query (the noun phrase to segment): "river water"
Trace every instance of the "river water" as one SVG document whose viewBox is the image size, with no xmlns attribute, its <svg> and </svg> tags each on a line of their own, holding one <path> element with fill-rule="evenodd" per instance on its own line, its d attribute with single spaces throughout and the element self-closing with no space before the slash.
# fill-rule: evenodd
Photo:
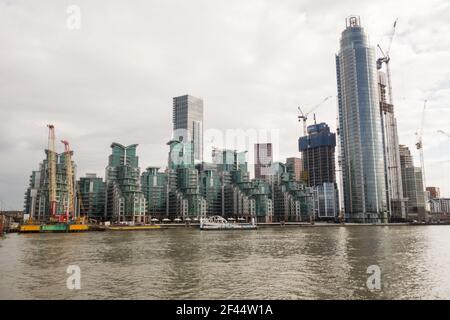
<svg viewBox="0 0 450 320">
<path fill-rule="evenodd" d="M 10 234 L 0 240 L 0 299 L 264 299 L 450 299 L 450 226 L 332 226 L 326 227 L 284 227 L 262 228 L 252 231 L 201 231 L 189 228 L 137 231 L 96 232 L 73 234 Z M 81 290 L 67 290 L 66 280 L 71 275 L 66 272 L 69 265 L 78 265 L 81 272 Z M 368 277 L 367 268 L 374 265 L 381 269 L 380 279 L 381 289 L 369 290 L 366 284 Z"/>
</svg>

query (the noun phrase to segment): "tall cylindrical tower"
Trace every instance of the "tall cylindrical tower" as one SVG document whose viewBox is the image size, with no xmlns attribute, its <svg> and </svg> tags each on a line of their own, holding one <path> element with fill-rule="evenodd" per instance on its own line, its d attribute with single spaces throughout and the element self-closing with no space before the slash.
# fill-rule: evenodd
<svg viewBox="0 0 450 320">
<path fill-rule="evenodd" d="M 359 16 L 352 16 L 346 19 L 346 27 L 342 34 L 340 41 L 340 50 L 336 57 L 336 64 L 339 111 L 339 136 L 341 151 L 344 201 L 346 220 L 354 222 L 386 222 L 387 212 L 386 188 L 382 130 L 379 108 L 379 101 L 375 49 L 369 45 L 368 37 L 361 25 Z"/>
</svg>

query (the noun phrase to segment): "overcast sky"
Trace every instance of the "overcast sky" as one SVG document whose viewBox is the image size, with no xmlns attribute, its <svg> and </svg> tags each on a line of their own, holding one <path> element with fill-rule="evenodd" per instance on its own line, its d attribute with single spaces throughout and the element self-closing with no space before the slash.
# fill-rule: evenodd
<svg viewBox="0 0 450 320">
<path fill-rule="evenodd" d="M 278 146 L 274 146 L 282 160 L 289 156 L 298 156 L 297 141 L 301 128 L 297 120 L 297 105 L 311 106 L 332 95 L 316 112 L 318 121 L 325 121 L 334 129 L 336 125 L 336 81 L 334 56 L 338 49 L 340 33 L 345 26 L 345 17 L 351 14 L 360 15 L 363 26 L 370 35 L 371 44 L 387 45 L 393 22 L 398 16 L 397 32 L 391 50 L 391 66 L 395 107 L 400 142 L 412 148 L 419 166 L 414 133 L 419 127 L 424 98 L 429 100 L 423 140 L 426 165 L 427 184 L 441 187 L 442 195 L 450 198 L 450 138 L 436 131 L 440 129 L 450 133 L 450 4 L 449 0 L 403 1 L 360 1 L 239 0 L 83 1 L 44 1 L 0 0 L 0 198 L 4 209 L 23 209 L 23 197 L 31 171 L 37 169 L 47 143 L 47 123 L 55 124 L 59 150 L 63 151 L 62 138 L 69 140 L 74 150 L 79 176 L 91 171 L 103 176 L 112 141 L 127 144 L 137 143 L 141 169 L 151 165 L 165 166 L 168 150 L 166 143 L 171 137 L 172 97 L 187 93 L 204 99 L 205 129 L 279 129 L 280 137 Z M 67 8 L 77 4 L 81 10 L 81 29 L 67 28 Z"/>
</svg>

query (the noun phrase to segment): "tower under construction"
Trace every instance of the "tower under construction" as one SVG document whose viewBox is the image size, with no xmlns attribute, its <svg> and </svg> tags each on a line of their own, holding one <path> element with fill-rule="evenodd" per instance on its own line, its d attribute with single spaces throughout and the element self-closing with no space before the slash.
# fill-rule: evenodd
<svg viewBox="0 0 450 320">
<path fill-rule="evenodd" d="M 39 169 L 32 172 L 30 176 L 29 185 L 25 194 L 24 212 L 33 220 L 42 222 L 55 221 L 64 221 L 74 218 L 76 214 L 75 206 L 76 198 L 74 193 L 74 189 L 76 177 L 76 166 L 72 158 L 74 152 L 66 147 L 64 153 L 56 153 L 55 136 L 55 127 L 52 125 L 48 125 L 49 130 L 48 143 L 48 147 L 45 151 L 46 158 L 39 165 Z M 66 140 L 64 145 L 68 145 Z"/>
</svg>

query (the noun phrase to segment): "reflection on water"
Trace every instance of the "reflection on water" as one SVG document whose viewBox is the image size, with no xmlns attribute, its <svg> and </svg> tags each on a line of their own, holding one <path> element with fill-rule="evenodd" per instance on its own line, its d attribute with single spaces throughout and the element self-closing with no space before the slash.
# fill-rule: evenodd
<svg viewBox="0 0 450 320">
<path fill-rule="evenodd" d="M 146 232 L 98 232 L 74 234 L 38 234 L 24 235 L 12 234 L 0 241 L 0 298 L 27 299 L 112 299 L 116 298 L 135 299 L 403 299 L 407 298 L 450 299 L 450 278 L 447 273 L 450 268 L 450 227 L 440 226 L 339 227 L 314 228 L 264 228 L 254 231 L 201 231 L 194 229 L 153 230 Z M 371 265 L 378 265 L 381 269 L 381 290 L 371 292 L 366 288 L 367 268 Z M 66 289 L 67 269 L 68 265 L 78 265 L 81 269 L 81 290 L 70 290 Z"/>
</svg>

